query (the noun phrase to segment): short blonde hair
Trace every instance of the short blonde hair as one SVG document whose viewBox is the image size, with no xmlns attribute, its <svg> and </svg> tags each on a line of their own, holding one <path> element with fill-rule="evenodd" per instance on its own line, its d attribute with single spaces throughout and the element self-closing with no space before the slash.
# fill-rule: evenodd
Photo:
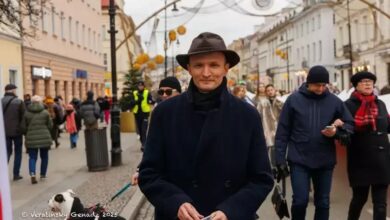
<svg viewBox="0 0 390 220">
<path fill-rule="evenodd" d="M 31 99 L 32 102 L 38 103 L 42 103 L 43 100 L 41 96 L 37 95 L 34 95 Z"/>
</svg>

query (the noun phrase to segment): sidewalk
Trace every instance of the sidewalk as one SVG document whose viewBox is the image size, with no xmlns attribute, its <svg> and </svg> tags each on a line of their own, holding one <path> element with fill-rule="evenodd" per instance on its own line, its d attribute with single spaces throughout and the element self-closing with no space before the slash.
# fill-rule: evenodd
<svg viewBox="0 0 390 220">
<path fill-rule="evenodd" d="M 84 135 L 84 131 L 81 131 L 77 149 L 70 149 L 69 139 L 69 135 L 65 133 L 61 133 L 60 146 L 56 150 L 53 146 L 49 153 L 49 163 L 47 177 L 46 181 L 39 181 L 38 184 L 32 185 L 28 173 L 28 155 L 24 152 L 22 161 L 21 174 L 24 178 L 16 182 L 11 181 L 11 195 L 14 219 L 38 219 L 31 216 L 35 213 L 50 213 L 47 204 L 48 200 L 55 194 L 71 189 L 75 192 L 85 206 L 87 207 L 97 203 L 105 203 L 121 188 L 130 181 L 130 175 L 133 173 L 141 158 L 140 145 L 135 133 L 121 133 L 122 161 L 123 165 L 118 167 L 109 167 L 108 171 L 96 172 L 88 172 L 86 161 Z M 115 213 L 120 213 L 137 189 L 132 187 L 107 206 L 107 210 Z M 111 151 L 110 130 L 108 126 L 107 133 L 109 159 L 111 159 Z M 12 170 L 13 158 L 11 158 L 9 169 L 10 178 L 12 178 Z M 37 171 L 40 167 L 40 160 L 37 161 Z"/>
</svg>

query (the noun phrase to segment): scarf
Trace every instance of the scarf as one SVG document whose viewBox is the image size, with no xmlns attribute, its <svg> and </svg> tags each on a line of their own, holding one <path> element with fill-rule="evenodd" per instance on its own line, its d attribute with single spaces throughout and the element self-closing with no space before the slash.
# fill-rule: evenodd
<svg viewBox="0 0 390 220">
<path fill-rule="evenodd" d="M 225 88 L 226 90 L 226 84 L 227 80 L 224 76 L 222 83 L 217 88 L 210 92 L 206 93 L 204 93 L 200 92 L 193 82 L 192 78 L 189 86 L 189 90 L 193 92 L 194 106 L 195 110 L 202 111 L 206 111 L 206 112 L 219 107 L 220 105 L 220 98 L 222 93 Z"/>
<path fill-rule="evenodd" d="M 77 132 L 77 128 L 75 120 L 75 113 L 73 110 L 72 112 L 68 114 L 66 118 L 66 122 L 65 126 L 68 133 L 71 134 L 75 133 Z"/>
<path fill-rule="evenodd" d="M 376 103 L 375 104 L 376 96 L 372 94 L 367 96 L 365 96 L 360 93 L 356 91 L 351 95 L 361 101 L 361 104 L 355 115 L 355 130 L 358 131 L 364 131 L 366 130 L 368 125 L 371 125 L 372 130 L 376 132 L 376 119 L 378 115 L 378 107 Z"/>
</svg>

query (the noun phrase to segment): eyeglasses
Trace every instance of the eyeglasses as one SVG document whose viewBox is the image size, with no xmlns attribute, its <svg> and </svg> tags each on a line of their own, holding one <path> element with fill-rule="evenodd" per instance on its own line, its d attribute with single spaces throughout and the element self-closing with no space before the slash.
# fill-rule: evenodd
<svg viewBox="0 0 390 220">
<path fill-rule="evenodd" d="M 359 83 L 364 84 L 372 84 L 375 82 L 373 80 L 369 79 L 366 79 L 359 81 Z"/>
<path fill-rule="evenodd" d="M 176 89 L 159 89 L 157 93 L 161 96 L 165 95 L 164 94 L 164 92 L 167 96 L 171 96 L 174 91 L 176 91 Z"/>
</svg>

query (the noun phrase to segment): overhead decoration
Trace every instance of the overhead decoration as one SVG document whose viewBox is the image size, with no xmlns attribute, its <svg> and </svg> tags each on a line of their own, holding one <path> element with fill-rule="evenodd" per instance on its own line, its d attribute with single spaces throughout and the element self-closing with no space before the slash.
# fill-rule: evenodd
<svg viewBox="0 0 390 220">
<path fill-rule="evenodd" d="M 177 29 L 177 33 L 180 35 L 184 35 L 186 33 L 186 29 L 184 25 L 180 25 Z"/>
<path fill-rule="evenodd" d="M 162 64 L 164 61 L 164 56 L 160 55 L 156 55 L 154 59 L 155 63 L 158 64 Z"/>
</svg>

